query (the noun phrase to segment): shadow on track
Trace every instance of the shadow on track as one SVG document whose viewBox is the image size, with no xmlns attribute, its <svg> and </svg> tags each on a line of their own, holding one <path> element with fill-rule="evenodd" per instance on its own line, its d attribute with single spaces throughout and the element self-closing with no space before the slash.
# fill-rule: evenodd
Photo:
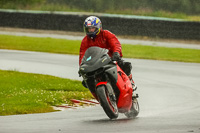
<svg viewBox="0 0 200 133">
<path fill-rule="evenodd" d="M 86 121 L 88 120 L 85 121 L 83 121 L 89 124 L 100 124 L 104 123 L 102 124 L 115 123 L 126 123 L 135 121 L 139 118 L 137 117 L 135 118 L 130 119 L 128 118 L 124 118 L 112 119 L 112 120 L 108 118 L 95 120 L 90 120 Z"/>
</svg>

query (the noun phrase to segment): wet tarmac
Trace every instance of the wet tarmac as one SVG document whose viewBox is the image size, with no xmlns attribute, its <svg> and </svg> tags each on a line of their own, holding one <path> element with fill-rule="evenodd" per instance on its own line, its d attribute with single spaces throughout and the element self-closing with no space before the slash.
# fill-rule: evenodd
<svg viewBox="0 0 200 133">
<path fill-rule="evenodd" d="M 69 133 L 95 133 L 93 132 L 102 133 L 102 132 L 109 133 L 155 133 L 159 132 L 176 133 L 186 133 L 191 132 L 200 133 L 200 63 L 188 63 L 163 61 L 132 59 L 124 59 L 130 61 L 133 65 L 133 72 L 134 79 L 138 87 L 137 93 L 139 94 L 139 102 L 141 111 L 139 115 L 136 119 L 127 119 L 122 113 L 117 120 L 109 120 L 100 105 L 76 109 L 70 109 L 58 112 L 37 114 L 5 116 L 0 116 L 0 133 L 54 133 L 58 132 Z M 70 78 L 78 80 L 82 80 L 78 76 L 78 56 L 70 55 L 51 54 L 38 52 L 32 52 L 9 50 L 0 50 L 0 69 L 7 70 L 15 70 L 23 72 L 38 73 L 52 75 L 64 78 Z"/>
</svg>

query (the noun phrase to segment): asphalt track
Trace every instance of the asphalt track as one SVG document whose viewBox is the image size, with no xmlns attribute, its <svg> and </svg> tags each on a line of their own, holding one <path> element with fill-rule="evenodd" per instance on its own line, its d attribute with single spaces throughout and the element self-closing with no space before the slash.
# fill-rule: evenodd
<svg viewBox="0 0 200 133">
<path fill-rule="evenodd" d="M 100 106 L 82 108 L 78 109 L 70 109 L 58 112 L 37 114 L 5 116 L 0 116 L 0 133 L 80 133 L 135 133 L 155 133 L 159 132 L 176 133 L 186 133 L 191 132 L 200 133 L 200 63 L 187 63 L 164 61 L 145 60 L 133 59 L 125 59 L 132 63 L 134 68 L 132 72 L 134 76 L 134 79 L 137 84 L 138 88 L 137 92 L 140 96 L 139 100 L 141 111 L 139 115 L 136 119 L 127 119 L 122 113 L 117 120 L 109 120 Z M 38 52 L 30 52 L 10 50 L 0 50 L 0 69 L 7 70 L 15 70 L 25 72 L 47 74 L 65 78 L 70 78 L 80 80 L 77 73 L 78 69 L 78 56 L 42 53 Z"/>
</svg>

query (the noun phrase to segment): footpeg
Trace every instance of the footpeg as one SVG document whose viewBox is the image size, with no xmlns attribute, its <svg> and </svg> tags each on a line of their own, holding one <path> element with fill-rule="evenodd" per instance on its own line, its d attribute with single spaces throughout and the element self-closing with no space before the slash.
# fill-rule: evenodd
<svg viewBox="0 0 200 133">
<path fill-rule="evenodd" d="M 132 99 L 139 98 L 139 96 L 140 95 L 136 94 L 132 96 Z"/>
</svg>

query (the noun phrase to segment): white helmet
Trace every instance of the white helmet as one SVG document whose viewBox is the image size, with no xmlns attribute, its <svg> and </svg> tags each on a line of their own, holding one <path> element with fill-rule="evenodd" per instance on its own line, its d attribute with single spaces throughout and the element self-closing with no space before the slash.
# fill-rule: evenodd
<svg viewBox="0 0 200 133">
<path fill-rule="evenodd" d="M 83 27 L 84 27 L 84 30 L 88 36 L 92 39 L 94 39 L 96 36 L 97 35 L 99 34 L 101 29 L 102 29 L 102 24 L 99 18 L 95 16 L 91 16 L 85 19 Z M 88 29 L 90 27 L 95 27 L 96 28 L 94 32 L 89 32 Z"/>
</svg>

